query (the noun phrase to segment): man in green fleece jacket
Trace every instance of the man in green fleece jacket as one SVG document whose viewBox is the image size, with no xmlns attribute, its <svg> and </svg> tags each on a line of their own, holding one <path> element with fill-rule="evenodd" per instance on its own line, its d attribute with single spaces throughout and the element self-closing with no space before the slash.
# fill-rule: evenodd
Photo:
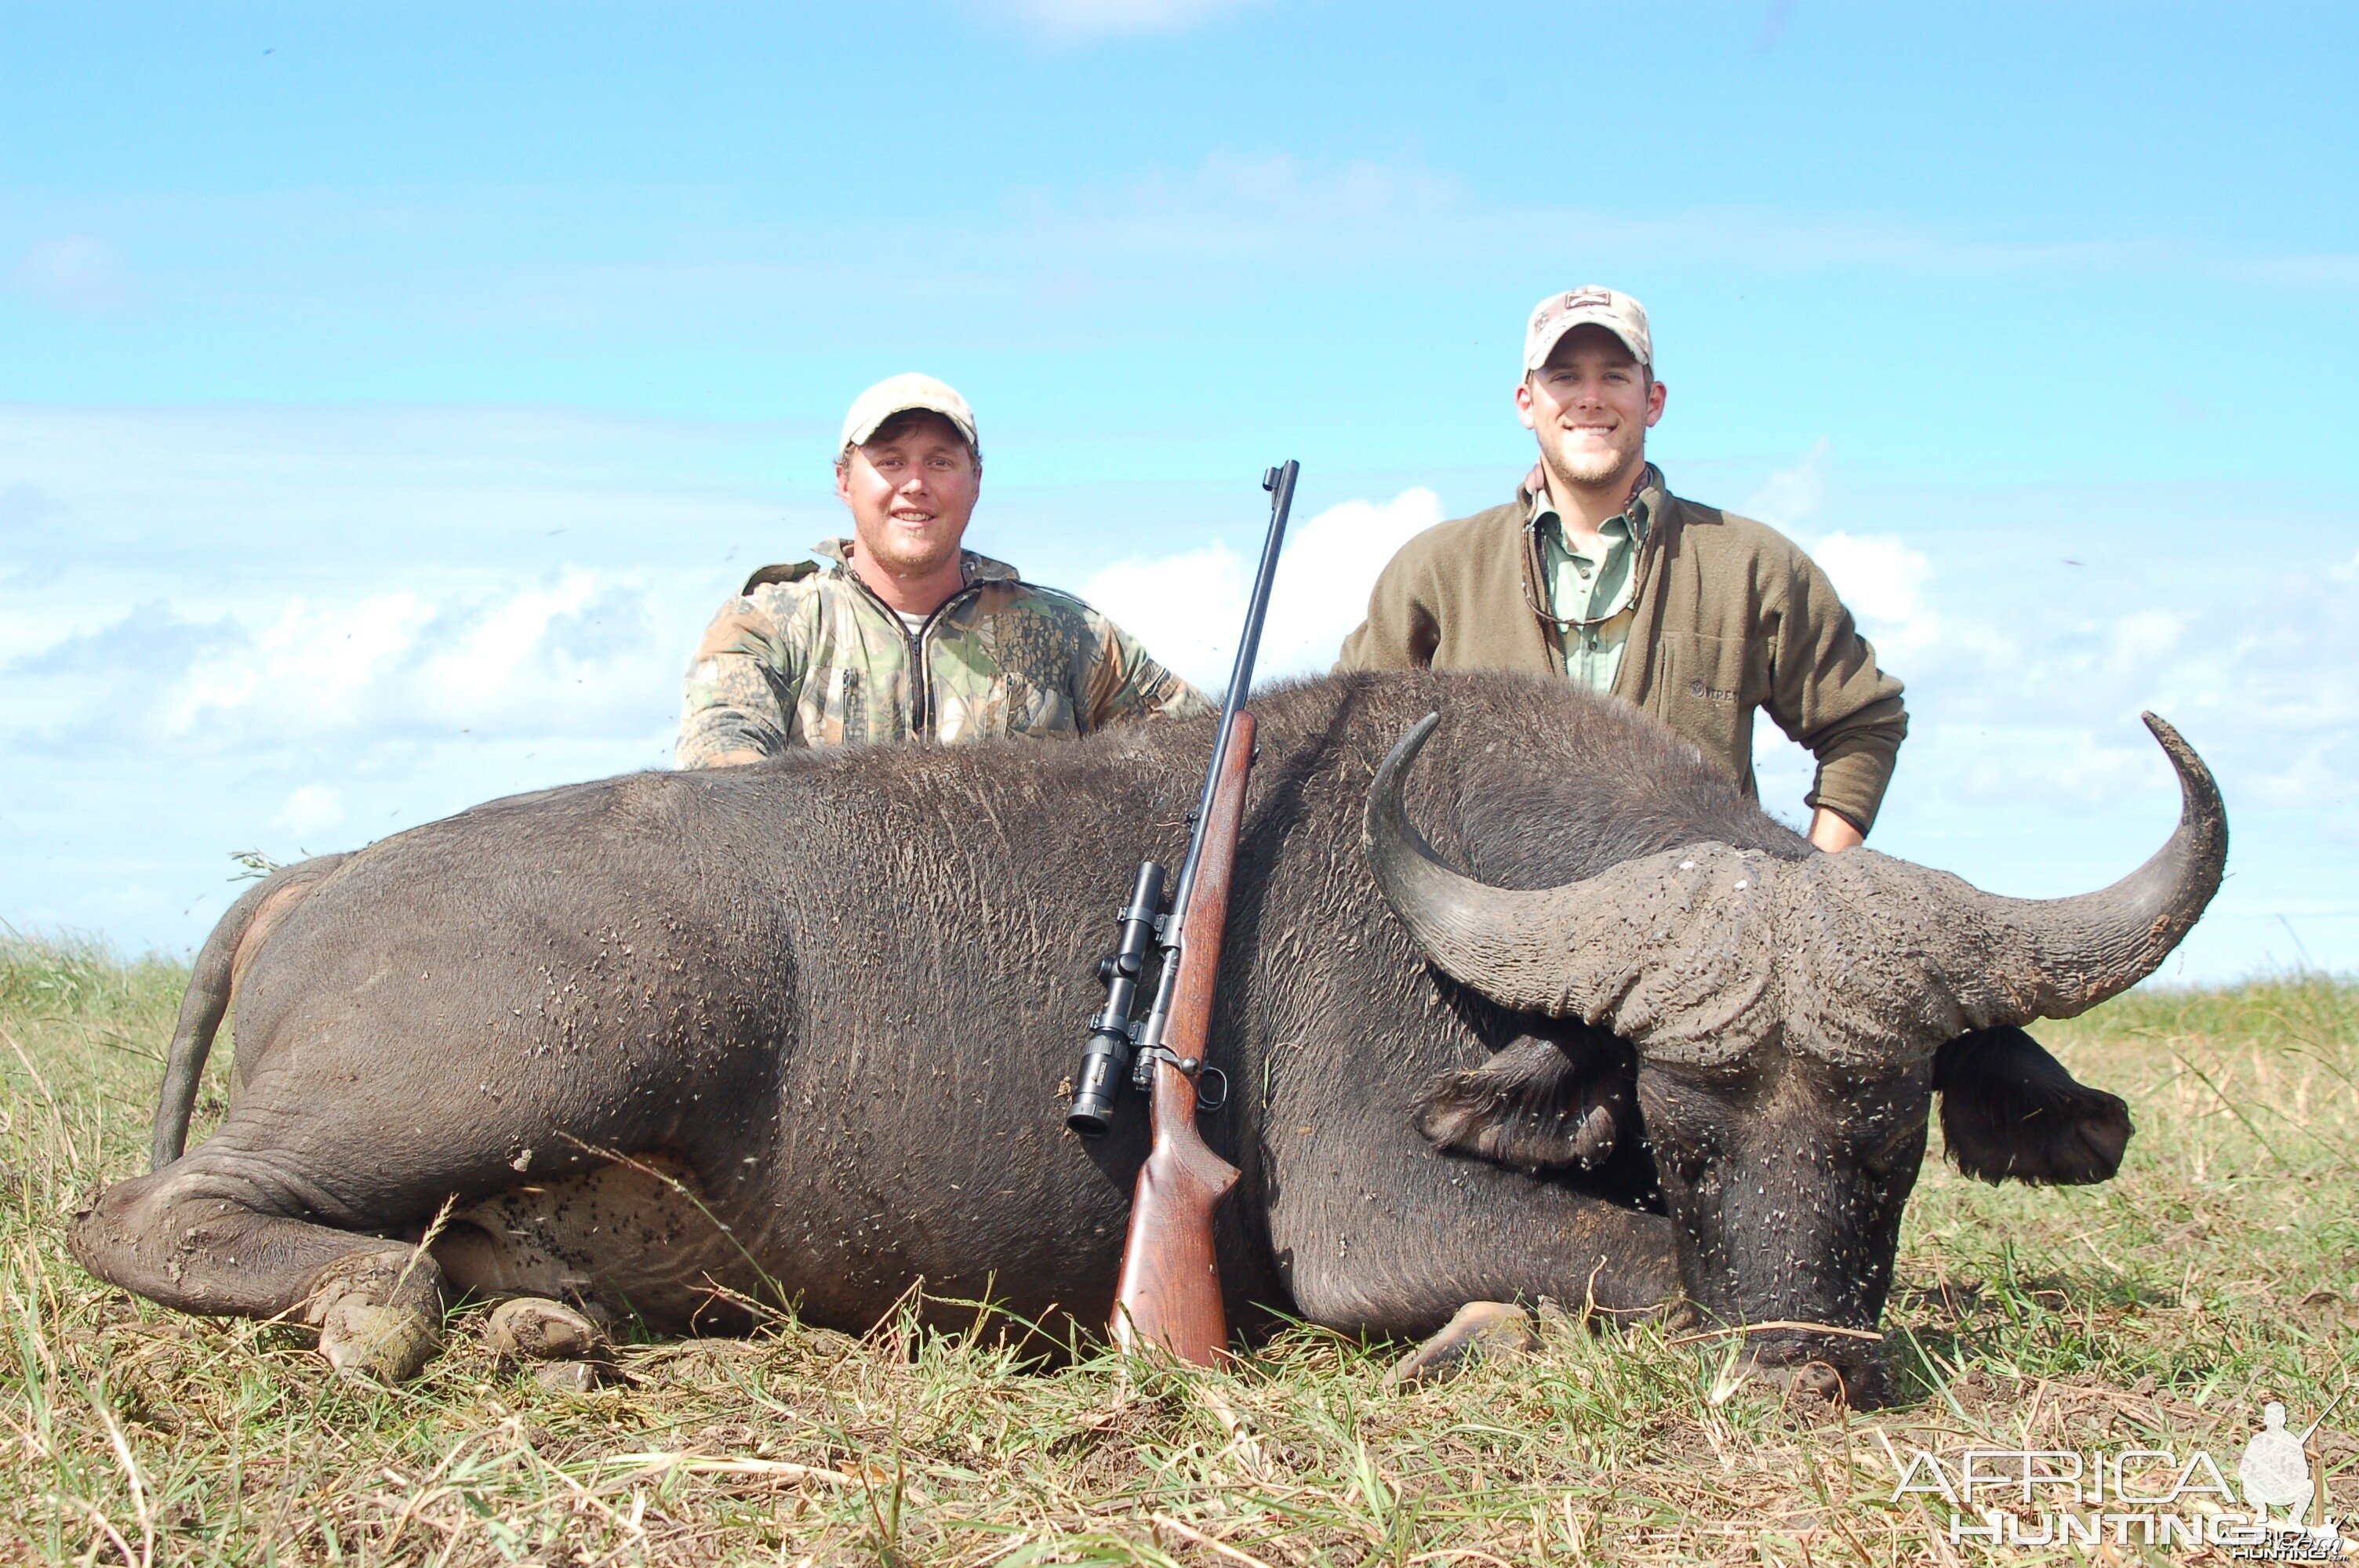
<svg viewBox="0 0 2359 1568">
<path fill-rule="evenodd" d="M 1508 503 L 1427 530 L 1400 549 L 1372 590 L 1366 619 L 1343 643 L 1338 671 L 1419 667 L 1519 670 L 1570 678 L 1634 703 L 1692 742 L 1753 795 L 1753 712 L 1759 708 L 1817 759 L 1809 838 L 1822 850 L 1855 847 L 1872 827 L 1908 728 L 1900 681 L 1883 673 L 1827 577 L 1799 547 L 1766 524 L 1671 495 L 1645 452 L 1645 432 L 1663 416 L 1666 388 L 1656 377 L 1646 311 L 1629 296 L 1593 285 L 1549 297 L 1531 314 L 1516 406 L 1538 442 L 1538 461 Z"/>
</svg>

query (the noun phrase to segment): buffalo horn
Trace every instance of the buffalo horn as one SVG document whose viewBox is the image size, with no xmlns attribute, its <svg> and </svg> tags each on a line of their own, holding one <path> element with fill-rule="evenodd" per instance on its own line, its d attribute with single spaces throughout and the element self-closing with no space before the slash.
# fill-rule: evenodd
<svg viewBox="0 0 2359 1568">
<path fill-rule="evenodd" d="M 1491 888 L 1444 865 L 1404 810 L 1402 781 L 1440 720 L 1430 713 L 1399 740 L 1376 772 L 1368 800 L 1363 844 L 1383 894 L 1430 964 L 1504 1007 L 1603 1024 L 1653 1055 L 1697 1062 L 1733 1058 L 1778 1028 L 1772 930 L 1762 898 L 1769 858 L 1716 844 L 1664 852 L 1616 865 L 1582 881 L 1541 891 Z"/>
<path fill-rule="evenodd" d="M 1605 1025 L 1660 1060 L 1725 1061 L 1790 1030 L 1804 1048 L 1852 1061 L 1924 1053 L 1966 1031 L 2074 1016 L 2147 976 L 2189 932 L 2220 885 L 2228 845 L 2225 811 L 2209 769 L 2170 725 L 2146 714 L 2182 786 L 2182 818 L 2169 842 L 2136 872 L 2101 892 L 2057 900 L 2017 900 L 1984 893 L 1954 876 L 1863 849 L 1794 863 L 1720 844 L 1701 844 L 1626 861 L 1578 882 L 1537 892 L 1493 888 L 1446 867 L 1405 813 L 1402 780 L 1440 720 L 1429 714 L 1391 750 L 1370 787 L 1364 843 L 1386 900 L 1432 965 L 1504 1006 Z"/>
<path fill-rule="evenodd" d="M 1964 1023 L 1973 1028 L 2020 1026 L 2035 1020 L 2072 1017 L 2129 988 L 2153 971 L 2190 930 L 2221 884 L 2228 849 L 2228 824 L 2215 780 L 2201 759 L 2171 725 L 2150 712 L 2141 715 L 2177 772 L 2182 797 L 2181 817 L 2170 838 L 2141 868 L 2100 892 L 2050 900 L 2014 899 L 1989 894 L 1940 872 L 1887 860 L 1885 866 L 1909 875 L 1950 912 L 1951 940 L 1928 944 L 1934 971 L 1949 982 Z"/>
</svg>

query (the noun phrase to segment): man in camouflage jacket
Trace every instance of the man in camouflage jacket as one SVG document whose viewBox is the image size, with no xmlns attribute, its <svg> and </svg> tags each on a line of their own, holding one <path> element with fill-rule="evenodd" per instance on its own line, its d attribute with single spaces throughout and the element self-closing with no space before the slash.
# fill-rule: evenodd
<svg viewBox="0 0 2359 1568">
<path fill-rule="evenodd" d="M 838 492 L 853 514 L 854 536 L 814 546 L 832 565 L 807 562 L 762 568 L 723 609 L 703 637 L 689 678 L 676 759 L 681 768 L 735 764 L 799 746 L 1075 736 L 1127 718 L 1207 710 L 1209 703 L 1105 617 L 1071 595 L 1024 582 L 1013 568 L 959 547 L 978 492 L 981 463 L 971 410 L 955 391 L 929 377 L 904 374 L 868 389 L 852 406 L 837 462 Z"/>
</svg>

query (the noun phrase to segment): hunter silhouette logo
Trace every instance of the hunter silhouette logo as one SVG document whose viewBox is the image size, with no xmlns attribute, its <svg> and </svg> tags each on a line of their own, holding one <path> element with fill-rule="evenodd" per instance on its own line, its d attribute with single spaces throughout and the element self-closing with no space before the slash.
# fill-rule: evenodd
<svg viewBox="0 0 2359 1568">
<path fill-rule="evenodd" d="M 2200 1449 L 2132 1448 L 2082 1451 L 1968 1448 L 1946 1460 L 1922 1449 L 1911 1450 L 1891 1498 L 1897 1505 L 1913 1498 L 1947 1504 L 1946 1541 L 2016 1547 L 2111 1544 L 2171 1548 L 2224 1547 L 2231 1560 L 2303 1563 L 2342 1561 L 2354 1552 L 2332 1514 L 2311 1520 L 2322 1501 L 2306 1445 L 2337 1405 L 2340 1396 L 2303 1431 L 2288 1431 L 2284 1404 L 2270 1400 L 2262 1409 L 2262 1428 L 2245 1443 L 2235 1470 L 2245 1509 L 2214 1456 Z"/>
<path fill-rule="evenodd" d="M 2248 1506 L 2259 1515 L 2276 1508 L 2293 1509 L 2296 1519 L 2305 1516 L 2315 1494 L 2305 1444 L 2317 1429 L 2318 1422 L 2298 1435 L 2285 1430 L 2285 1408 L 2281 1402 L 2270 1401 L 2264 1406 L 2264 1428 L 2247 1442 L 2236 1471 Z"/>
</svg>

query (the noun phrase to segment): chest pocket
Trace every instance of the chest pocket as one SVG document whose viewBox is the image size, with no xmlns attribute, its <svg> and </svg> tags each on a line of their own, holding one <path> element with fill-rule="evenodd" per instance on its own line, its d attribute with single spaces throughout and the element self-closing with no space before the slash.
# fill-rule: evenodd
<svg viewBox="0 0 2359 1568">
<path fill-rule="evenodd" d="M 1757 641 L 1685 632 L 1665 632 L 1660 637 L 1660 674 L 1650 707 L 1662 720 L 1752 792 L 1752 753 L 1755 708 L 1769 695 L 1766 652 Z"/>
<path fill-rule="evenodd" d="M 799 745 L 825 747 L 866 743 L 878 739 L 898 739 L 871 735 L 869 694 L 860 668 L 839 665 L 822 673 L 821 680 L 805 682 L 795 707 L 791 738 Z"/>
</svg>

